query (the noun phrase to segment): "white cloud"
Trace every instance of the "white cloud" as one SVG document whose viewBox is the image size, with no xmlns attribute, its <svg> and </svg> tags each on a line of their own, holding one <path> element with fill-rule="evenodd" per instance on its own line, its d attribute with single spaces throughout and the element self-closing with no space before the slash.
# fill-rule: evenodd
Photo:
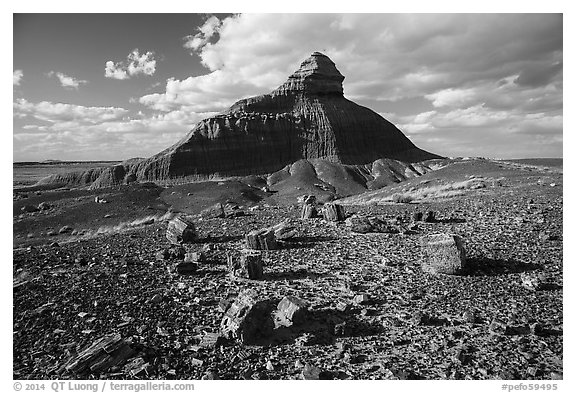
<svg viewBox="0 0 576 393">
<path fill-rule="evenodd" d="M 14 140 L 14 154 L 19 160 L 58 157 L 62 157 L 63 149 L 67 159 L 126 159 L 132 157 L 153 155 L 178 141 L 201 119 L 212 116 L 214 112 L 197 113 L 189 110 L 178 110 L 165 113 L 146 115 L 140 111 L 135 117 L 128 116 L 128 112 L 125 108 L 103 107 L 88 107 L 66 104 L 47 102 L 32 103 L 24 99 L 14 101 L 14 115 L 29 123 L 15 129 L 13 136 Z"/>
<path fill-rule="evenodd" d="M 221 25 L 221 21 L 215 16 L 212 16 L 207 19 L 203 25 L 198 28 L 198 33 L 194 35 L 189 35 L 184 38 L 184 47 L 191 50 L 195 52 L 201 49 L 206 45 L 209 41 L 218 31 Z"/>
<path fill-rule="evenodd" d="M 149 51 L 141 55 L 140 54 L 138 49 L 134 49 L 127 57 L 126 62 L 118 62 L 116 63 L 110 60 L 106 62 L 105 77 L 122 80 L 128 79 L 132 76 L 143 74 L 149 76 L 154 74 L 156 70 L 156 61 L 154 58 L 154 53 Z"/>
<path fill-rule="evenodd" d="M 105 77 L 108 78 L 116 79 L 120 80 L 129 79 L 127 71 L 123 69 L 123 65 L 120 63 L 115 63 L 112 61 L 107 61 L 106 64 L 105 73 Z"/>
<path fill-rule="evenodd" d="M 87 84 L 88 82 L 89 81 L 77 79 L 71 76 L 66 75 L 60 72 L 56 72 L 52 71 L 47 74 L 49 77 L 56 76 L 60 82 L 62 87 L 66 89 L 78 89 L 80 85 Z"/>
<path fill-rule="evenodd" d="M 224 110 L 236 100 L 252 95 L 267 93 L 283 82 L 311 52 L 319 50 L 331 58 L 345 77 L 344 89 L 346 97 L 358 101 L 392 101 L 425 96 L 438 107 L 474 106 L 485 102 L 489 105 L 506 105 L 506 94 L 487 100 L 484 94 L 476 95 L 478 90 L 484 93 L 497 88 L 496 81 L 510 80 L 507 90 L 499 93 L 524 92 L 515 94 L 533 102 L 534 110 L 539 110 L 538 105 L 557 105 L 562 95 L 562 15 L 498 14 L 241 14 L 219 20 L 214 17 L 208 19 L 195 35 L 188 36 L 185 46 L 199 55 L 209 73 L 180 80 L 169 79 L 164 92 L 140 97 L 141 103 L 157 110 L 170 111 L 184 106 L 206 110 Z M 539 96 L 539 92 L 549 88 L 545 99 Z"/>
<path fill-rule="evenodd" d="M 76 122 L 86 124 L 95 124 L 117 119 L 119 119 L 126 115 L 128 111 L 124 108 L 108 107 L 89 107 L 77 105 L 61 103 L 55 103 L 44 101 L 37 103 L 30 102 L 25 99 L 21 98 L 16 100 L 13 104 L 14 115 L 20 118 L 24 118 L 29 116 L 35 119 L 57 124 L 68 122 Z"/>
<path fill-rule="evenodd" d="M 19 86 L 21 81 L 22 81 L 23 75 L 23 71 L 21 70 L 14 70 L 13 73 L 13 85 L 15 86 Z"/>
<path fill-rule="evenodd" d="M 448 88 L 431 94 L 425 95 L 425 99 L 426 98 L 432 101 L 433 106 L 437 107 L 452 106 L 457 106 L 468 105 L 468 104 L 476 101 L 475 90 L 471 88 L 465 89 L 452 88 Z"/>
</svg>

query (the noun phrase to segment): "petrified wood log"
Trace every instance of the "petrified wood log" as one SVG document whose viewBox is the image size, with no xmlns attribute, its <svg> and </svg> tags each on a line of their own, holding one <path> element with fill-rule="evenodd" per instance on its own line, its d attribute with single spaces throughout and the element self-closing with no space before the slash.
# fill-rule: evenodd
<svg viewBox="0 0 576 393">
<path fill-rule="evenodd" d="M 427 272 L 432 273 L 457 274 L 463 271 L 467 266 L 464 246 L 460 236 L 452 234 L 435 234 L 425 236 L 421 239 L 421 243 L 423 254 L 422 265 L 422 269 Z"/>
<path fill-rule="evenodd" d="M 345 212 L 343 206 L 337 204 L 331 203 L 326 203 L 323 207 L 323 215 L 325 220 L 330 221 L 341 221 L 345 219 Z"/>
<path fill-rule="evenodd" d="M 240 258 L 236 258 L 230 254 L 227 256 L 228 270 L 233 276 L 247 278 L 255 280 L 259 280 L 263 278 L 263 262 L 261 252 L 253 250 L 242 250 Z"/>
<path fill-rule="evenodd" d="M 246 245 L 248 248 L 256 250 L 270 250 L 277 249 L 278 245 L 275 238 L 275 233 L 273 228 L 265 228 L 253 231 L 245 235 Z"/>
<path fill-rule="evenodd" d="M 169 222 L 167 231 L 166 236 L 169 241 L 174 244 L 188 243 L 193 241 L 197 238 L 197 234 L 193 223 L 188 217 L 179 216 Z"/>
</svg>

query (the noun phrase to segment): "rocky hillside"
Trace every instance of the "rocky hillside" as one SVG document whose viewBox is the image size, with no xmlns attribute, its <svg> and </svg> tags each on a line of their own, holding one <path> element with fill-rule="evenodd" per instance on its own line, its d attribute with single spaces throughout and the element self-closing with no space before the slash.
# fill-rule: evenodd
<svg viewBox="0 0 576 393">
<path fill-rule="evenodd" d="M 272 173 L 301 159 L 321 159 L 331 163 L 350 165 L 367 165 L 383 158 L 398 160 L 411 163 L 439 157 L 417 147 L 392 124 L 373 111 L 346 99 L 343 94 L 343 76 L 330 59 L 321 53 L 315 52 L 301 64 L 300 68 L 290 76 L 287 81 L 271 93 L 238 101 L 228 111 L 201 121 L 179 142 L 165 150 L 147 159 L 135 162 L 126 162 L 119 166 L 104 171 L 98 179 L 93 182 L 93 187 L 103 187 L 132 180 L 149 181 L 191 177 L 229 176 Z"/>
</svg>

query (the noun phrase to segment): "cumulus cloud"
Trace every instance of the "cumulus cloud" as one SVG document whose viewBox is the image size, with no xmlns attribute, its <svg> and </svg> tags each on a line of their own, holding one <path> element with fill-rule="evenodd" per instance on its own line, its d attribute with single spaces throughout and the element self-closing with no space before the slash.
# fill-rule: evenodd
<svg viewBox="0 0 576 393">
<path fill-rule="evenodd" d="M 129 79 L 130 77 L 142 74 L 152 76 L 156 70 L 156 61 L 154 58 L 154 53 L 149 51 L 141 55 L 136 47 L 127 57 L 127 60 L 121 62 L 107 61 L 105 69 L 105 77 L 120 80 Z"/>
<path fill-rule="evenodd" d="M 23 78 L 23 71 L 21 70 L 14 70 L 13 73 L 13 85 L 15 86 L 19 86 Z"/>
<path fill-rule="evenodd" d="M 190 49 L 195 52 L 203 48 L 209 41 L 214 35 L 216 35 L 221 25 L 221 21 L 215 16 L 210 16 L 205 22 L 202 26 L 198 27 L 198 33 L 193 35 L 189 35 L 184 37 L 184 42 L 183 46 L 188 49 Z"/>
<path fill-rule="evenodd" d="M 75 89 L 77 90 L 80 86 L 81 85 L 86 84 L 89 82 L 87 80 L 83 80 L 77 79 L 71 76 L 65 75 L 64 73 L 51 71 L 47 74 L 50 78 L 51 77 L 55 76 L 60 82 L 61 86 L 66 89 Z"/>
<path fill-rule="evenodd" d="M 481 14 L 435 14 L 241 14 L 219 20 L 215 17 L 208 18 L 195 35 L 187 36 L 185 46 L 198 54 L 209 73 L 180 80 L 168 79 L 165 92 L 146 95 L 140 98 L 141 103 L 157 110 L 170 111 L 184 106 L 205 110 L 223 110 L 239 98 L 268 92 L 284 81 L 311 52 L 318 50 L 330 56 L 345 77 L 344 88 L 346 96 L 362 104 L 363 100 L 389 102 L 418 97 L 426 97 L 434 107 L 445 109 L 453 107 L 469 108 L 482 103 L 501 111 L 512 102 L 505 97 L 522 98 L 515 105 L 531 102 L 531 111 L 549 110 L 551 105 L 558 109 L 562 94 L 562 16 L 551 14 Z M 497 91 L 499 81 L 506 85 Z"/>
</svg>

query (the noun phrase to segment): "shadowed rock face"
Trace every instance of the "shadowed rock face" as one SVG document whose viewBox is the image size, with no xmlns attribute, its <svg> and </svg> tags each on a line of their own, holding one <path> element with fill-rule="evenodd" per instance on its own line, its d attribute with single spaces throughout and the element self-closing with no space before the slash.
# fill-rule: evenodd
<svg viewBox="0 0 576 393">
<path fill-rule="evenodd" d="M 392 124 L 371 110 L 344 99 L 342 83 L 344 78 L 330 58 L 316 51 L 301 64 L 300 68 L 290 76 L 287 81 L 271 93 L 238 101 L 226 112 L 201 121 L 176 145 L 142 162 L 129 172 L 136 172 L 138 180 L 151 180 L 192 175 L 242 175 L 274 172 L 288 164 L 303 159 L 325 159 L 331 162 L 346 164 L 367 164 L 381 158 L 389 158 L 412 162 L 438 157 L 416 147 Z"/>
</svg>

